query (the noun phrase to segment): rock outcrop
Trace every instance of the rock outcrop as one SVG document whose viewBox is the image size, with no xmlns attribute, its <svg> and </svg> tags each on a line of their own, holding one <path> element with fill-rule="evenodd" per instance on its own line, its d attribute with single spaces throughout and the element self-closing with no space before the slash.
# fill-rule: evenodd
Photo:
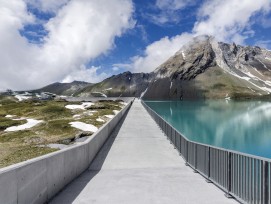
<svg viewBox="0 0 271 204">
<path fill-rule="evenodd" d="M 76 96 L 92 96 L 115 97 L 123 96 L 142 97 L 145 99 L 172 99 L 181 100 L 185 99 L 232 98 L 248 98 L 269 97 L 271 92 L 271 52 L 265 49 L 259 47 L 243 46 L 232 44 L 217 42 L 212 36 L 200 36 L 195 38 L 182 47 L 177 53 L 160 66 L 150 73 L 137 73 L 125 72 L 121 74 L 112 76 L 97 84 L 84 84 L 77 89 L 69 92 Z M 68 92 L 64 90 L 62 94 Z M 71 90 L 71 87 L 65 85 Z M 57 87 L 56 84 L 52 87 Z"/>
</svg>

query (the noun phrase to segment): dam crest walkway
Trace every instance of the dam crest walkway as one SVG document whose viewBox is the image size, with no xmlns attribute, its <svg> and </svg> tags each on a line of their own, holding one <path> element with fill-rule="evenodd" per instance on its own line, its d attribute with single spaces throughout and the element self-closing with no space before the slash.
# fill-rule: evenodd
<svg viewBox="0 0 271 204">
<path fill-rule="evenodd" d="M 123 204 L 199 204 L 218 204 L 229 204 L 238 203 L 233 199 L 229 199 L 224 196 L 224 192 L 211 183 L 207 183 L 201 175 L 194 173 L 192 169 L 186 165 L 183 159 L 174 148 L 142 105 L 140 100 L 135 100 L 128 113 L 121 121 L 97 155 L 88 169 L 59 193 L 50 203 L 53 204 L 67 204 L 71 203 L 82 204 Z"/>
</svg>

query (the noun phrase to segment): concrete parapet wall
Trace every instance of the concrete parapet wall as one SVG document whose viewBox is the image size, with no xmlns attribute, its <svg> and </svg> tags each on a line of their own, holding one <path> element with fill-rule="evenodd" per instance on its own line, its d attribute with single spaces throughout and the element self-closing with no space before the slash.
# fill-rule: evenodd
<svg viewBox="0 0 271 204">
<path fill-rule="evenodd" d="M 90 164 L 118 123 L 129 109 L 132 103 L 131 99 L 129 104 L 125 107 L 113 118 L 102 127 L 87 140 L 83 143 L 69 148 L 23 162 L 1 169 L 0 170 L 0 204 L 36 204 L 45 203 L 51 199 L 55 195 L 69 183 L 77 177 L 88 168 Z"/>
</svg>

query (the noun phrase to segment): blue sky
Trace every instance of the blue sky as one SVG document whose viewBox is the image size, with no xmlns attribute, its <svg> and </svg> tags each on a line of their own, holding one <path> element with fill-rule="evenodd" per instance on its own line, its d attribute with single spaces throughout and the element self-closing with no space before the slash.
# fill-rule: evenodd
<svg viewBox="0 0 271 204">
<path fill-rule="evenodd" d="M 130 63 L 130 59 L 131 57 L 144 54 L 145 47 L 154 42 L 166 36 L 172 37 L 182 33 L 191 31 L 196 20 L 196 10 L 199 9 L 199 4 L 203 1 L 198 1 L 188 6 L 184 9 L 174 11 L 174 15 L 179 19 L 163 23 L 157 22 L 154 20 L 150 20 L 151 16 L 159 16 L 163 12 L 155 6 L 156 0 L 135 0 L 133 2 L 135 11 L 133 15 L 136 22 L 135 27 L 124 34 L 122 36 L 115 39 L 114 48 L 109 53 L 100 56 L 93 60 L 89 60 L 88 66 L 100 66 L 99 72 L 114 73 L 112 74 L 120 73 L 127 70 L 125 68 L 121 68 L 117 71 L 112 72 L 112 68 L 116 64 L 122 63 L 126 64 Z M 34 24 L 25 26 L 20 32 L 25 37 L 32 43 L 41 44 L 43 43 L 43 39 L 48 34 L 42 25 L 42 21 L 48 21 L 56 15 L 50 12 L 43 12 L 28 4 L 28 10 L 41 20 L 41 24 Z"/>
<path fill-rule="evenodd" d="M 113 0 L 109 1 L 103 0 L 98 1 L 92 0 L 14 0 L 13 4 L 8 2 L 0 3 L 0 12 L 2 17 L 2 25 L 0 21 L 0 31 L 11 34 L 0 38 L 0 42 L 5 42 L 0 51 L 6 53 L 7 57 L 3 56 L 0 66 L 5 68 L 0 68 L 0 89 L 10 88 L 42 86 L 52 82 L 59 81 L 67 82 L 74 80 L 82 80 L 92 82 L 97 82 L 113 74 L 117 74 L 124 71 L 141 72 L 149 72 L 153 70 L 171 56 L 195 36 L 207 34 L 216 37 L 217 41 L 233 42 L 244 45 L 256 45 L 271 49 L 271 2 L 267 0 L 226 0 L 133 0 Z M 21 80 L 21 76 L 27 76 L 29 80 Z"/>
<path fill-rule="evenodd" d="M 130 58 L 137 55 L 144 55 L 144 50 L 146 46 L 166 36 L 171 38 L 184 32 L 189 32 L 193 29 L 194 25 L 197 20 L 197 12 L 204 1 L 201 0 L 197 1 L 193 4 L 173 12 L 180 18 L 176 21 L 169 21 L 164 23 L 154 22 L 154 20 L 149 20 L 150 16 L 159 16 L 163 12 L 155 7 L 155 0 L 146 1 L 142 0 L 134 0 L 135 8 L 135 17 L 137 21 L 137 24 L 134 29 L 128 32 L 121 37 L 116 39 L 115 44 L 115 49 L 112 50 L 109 55 L 102 56 L 91 62 L 90 65 L 98 66 L 102 66 L 101 72 L 109 68 L 110 72 L 114 64 L 121 63 L 130 64 Z M 262 21 L 262 14 L 260 13 L 254 15 L 250 18 L 250 22 L 255 22 L 248 28 L 254 31 L 253 35 L 251 35 L 241 43 L 242 45 L 259 46 L 269 49 L 271 49 L 271 16 L 270 12 L 264 16 L 266 24 Z M 121 69 L 117 72 L 125 71 L 125 69 Z M 234 41 L 229 39 L 228 42 L 230 43 Z"/>
</svg>

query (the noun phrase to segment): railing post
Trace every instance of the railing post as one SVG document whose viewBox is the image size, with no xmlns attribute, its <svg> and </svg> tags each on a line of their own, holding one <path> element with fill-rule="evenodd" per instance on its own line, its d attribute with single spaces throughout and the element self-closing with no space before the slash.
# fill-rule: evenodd
<svg viewBox="0 0 271 204">
<path fill-rule="evenodd" d="M 231 169 L 232 154 L 231 152 L 227 152 L 228 156 L 227 165 L 227 176 L 228 180 L 227 193 L 224 195 L 228 198 L 232 198 L 231 194 L 230 196 L 231 188 L 231 178 L 232 174 Z"/>
<path fill-rule="evenodd" d="M 207 160 L 208 158 L 207 163 L 207 167 L 208 171 L 207 169 L 207 175 L 206 182 L 208 183 L 212 183 L 212 181 L 210 179 L 211 164 L 209 163 L 211 163 L 210 160 L 211 162 L 210 155 L 210 147 L 208 147 L 208 155 Z"/>
<path fill-rule="evenodd" d="M 186 153 L 185 157 L 186 161 L 185 165 L 188 166 L 188 141 L 186 141 Z"/>
<path fill-rule="evenodd" d="M 263 202 L 264 204 L 268 204 L 268 198 L 269 200 L 268 196 L 269 192 L 268 185 L 268 163 L 267 161 L 263 161 L 263 167 L 262 171 L 263 170 L 262 174 L 264 175 L 262 177 L 263 181 L 262 179 L 263 188 L 262 186 L 263 194 Z"/>
<path fill-rule="evenodd" d="M 194 144 L 194 173 L 198 173 L 197 168 L 197 146 L 198 145 Z"/>
<path fill-rule="evenodd" d="M 214 182 L 223 187 L 226 192 L 225 196 L 229 198 L 234 197 L 249 203 L 270 204 L 271 198 L 271 180 L 270 176 L 271 166 L 270 162 L 264 159 L 247 156 L 241 154 L 223 150 L 220 152 L 218 148 L 208 146 L 204 149 L 205 167 L 204 172 L 207 182 Z M 176 130 L 170 126 L 151 109 L 147 105 L 143 103 L 144 106 L 157 122 L 159 126 L 168 137 L 177 149 L 180 150 L 180 155 L 184 156 L 185 164 L 193 167 L 193 160 L 194 162 L 194 171 L 201 167 L 198 161 L 203 158 L 200 153 L 198 158 L 197 152 L 201 153 L 200 146 L 192 142 L 187 141 L 185 137 L 180 136 Z M 194 152 L 194 158 L 192 157 Z"/>
</svg>

